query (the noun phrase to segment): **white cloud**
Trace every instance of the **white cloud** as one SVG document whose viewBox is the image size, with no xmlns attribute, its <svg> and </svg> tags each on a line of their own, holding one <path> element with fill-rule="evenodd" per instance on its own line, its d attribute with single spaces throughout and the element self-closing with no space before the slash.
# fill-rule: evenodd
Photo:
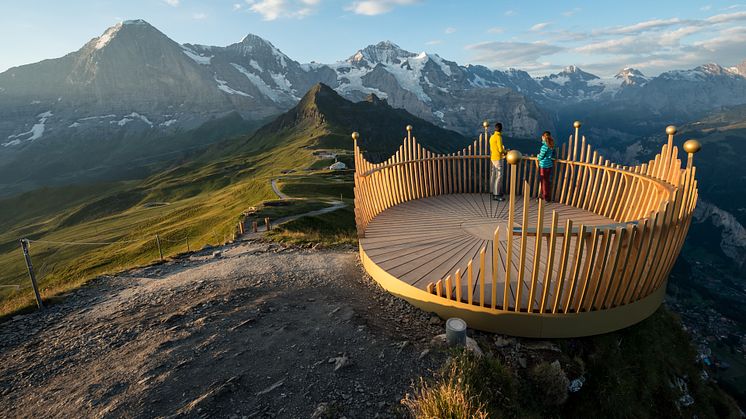
<svg viewBox="0 0 746 419">
<path fill-rule="evenodd" d="M 262 16 L 263 20 L 272 21 L 281 18 L 294 18 L 301 19 L 313 13 L 321 0 L 245 0 L 249 10 Z M 238 10 L 241 8 L 236 8 L 234 4 L 234 10 Z"/>
<path fill-rule="evenodd" d="M 356 1 L 347 6 L 345 10 L 351 11 L 356 14 L 370 16 L 383 14 L 389 12 L 398 6 L 412 5 L 418 2 L 420 0 L 363 0 L 361 1 Z"/>
<path fill-rule="evenodd" d="M 505 32 L 505 29 L 501 27 L 492 27 L 487 30 L 487 33 L 494 34 L 499 34 Z"/>
<path fill-rule="evenodd" d="M 171 6 L 175 7 L 179 6 L 180 2 L 180 0 L 163 0 L 165 3 Z"/>
<path fill-rule="evenodd" d="M 195 20 L 203 20 L 207 18 L 209 16 L 205 13 L 200 12 L 196 13 L 193 13 L 192 18 Z"/>
<path fill-rule="evenodd" d="M 570 10 L 566 11 L 562 13 L 563 16 L 570 17 L 576 14 L 582 10 L 581 8 L 577 8 L 577 7 Z"/>
<path fill-rule="evenodd" d="M 444 42 L 441 40 L 430 40 L 432 41 L 428 41 L 424 44 L 429 45 L 436 45 L 441 44 Z"/>
<path fill-rule="evenodd" d="M 454 33 L 458 30 L 456 28 L 452 27 L 447 27 L 446 29 L 445 27 L 444 33 L 449 35 Z"/>
<path fill-rule="evenodd" d="M 530 30 L 535 32 L 540 31 L 546 28 L 551 23 L 547 22 L 544 22 L 533 25 L 530 29 Z"/>
<path fill-rule="evenodd" d="M 236 11 L 240 10 L 242 9 L 242 5 L 239 3 L 234 3 L 233 6 L 233 10 Z"/>
<path fill-rule="evenodd" d="M 527 70 L 536 70 L 544 68 L 550 64 L 539 61 L 539 58 L 550 56 L 562 52 L 565 48 L 560 46 L 551 44 L 544 42 L 514 42 L 516 41 L 505 42 L 491 41 L 466 46 L 466 50 L 474 51 L 473 61 L 490 66 L 499 67 L 516 67 Z"/>
<path fill-rule="evenodd" d="M 505 17 L 506 16 L 514 16 L 518 13 L 514 10 L 511 9 L 504 12 Z"/>
<path fill-rule="evenodd" d="M 700 11 L 708 11 L 712 9 L 712 5 L 707 5 L 700 7 Z"/>
<path fill-rule="evenodd" d="M 735 13 L 721 14 L 713 16 L 706 19 L 706 22 L 711 23 L 723 23 L 737 21 L 746 20 L 746 12 L 733 12 Z"/>
<path fill-rule="evenodd" d="M 616 27 L 598 32 L 600 34 L 629 34 L 636 33 L 668 27 L 679 25 L 686 22 L 678 18 L 672 18 L 670 19 L 656 19 L 640 22 L 632 25 Z"/>
</svg>

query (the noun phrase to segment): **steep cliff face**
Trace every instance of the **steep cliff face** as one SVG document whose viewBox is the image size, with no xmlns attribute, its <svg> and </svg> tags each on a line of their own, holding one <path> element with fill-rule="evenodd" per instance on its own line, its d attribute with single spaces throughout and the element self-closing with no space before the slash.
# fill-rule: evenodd
<svg viewBox="0 0 746 419">
<path fill-rule="evenodd" d="M 746 265 L 746 228 L 738 221 L 734 215 L 706 201 L 700 200 L 697 205 L 694 215 L 694 222 L 701 223 L 711 223 L 711 225 L 720 231 L 720 248 L 724 254 L 730 258 L 738 269 L 743 269 Z"/>
</svg>

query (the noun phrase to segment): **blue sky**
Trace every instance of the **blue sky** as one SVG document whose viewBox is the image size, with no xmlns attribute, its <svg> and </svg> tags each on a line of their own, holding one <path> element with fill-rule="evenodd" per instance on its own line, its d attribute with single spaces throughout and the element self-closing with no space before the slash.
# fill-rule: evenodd
<svg viewBox="0 0 746 419">
<path fill-rule="evenodd" d="M 104 32 L 106 28 L 124 19 L 145 19 L 177 42 L 225 46 L 238 41 L 249 32 L 267 39 L 292 58 L 301 62 L 333 62 L 347 58 L 364 46 L 383 40 L 390 40 L 413 52 L 427 51 L 462 64 L 480 64 L 499 69 L 515 67 L 537 74 L 545 74 L 573 64 L 602 76 L 609 76 L 624 66 L 634 66 L 650 76 L 670 69 L 689 68 L 712 61 L 729 67 L 746 59 L 746 4 L 732 1 L 648 1 L 601 2 L 597 1 L 518 1 L 352 0 L 129 0 L 113 1 L 4 0 L 0 6 L 0 72 L 10 67 L 60 56 L 78 49 L 86 42 Z"/>
</svg>

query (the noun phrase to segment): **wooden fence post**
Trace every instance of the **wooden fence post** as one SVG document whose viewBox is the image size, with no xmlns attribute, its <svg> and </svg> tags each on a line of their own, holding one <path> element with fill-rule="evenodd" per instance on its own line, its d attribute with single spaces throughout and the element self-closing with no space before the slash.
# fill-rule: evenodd
<svg viewBox="0 0 746 419">
<path fill-rule="evenodd" d="M 271 230 L 271 226 L 270 219 L 269 217 L 265 217 L 264 221 L 265 221 L 266 230 L 267 232 Z"/>
<path fill-rule="evenodd" d="M 253 222 L 252 220 L 252 231 L 255 233 L 259 232 L 258 231 L 258 223 L 255 219 Z"/>
<path fill-rule="evenodd" d="M 35 274 L 29 252 L 29 243 L 28 239 L 21 239 L 21 245 L 23 253 L 29 276 L 30 277 L 38 308 L 43 309 L 44 307 L 38 288 Z"/>
<path fill-rule="evenodd" d="M 156 241 L 159 254 L 160 260 L 163 261 L 163 256 L 160 239 L 158 234 L 156 234 Z"/>
</svg>

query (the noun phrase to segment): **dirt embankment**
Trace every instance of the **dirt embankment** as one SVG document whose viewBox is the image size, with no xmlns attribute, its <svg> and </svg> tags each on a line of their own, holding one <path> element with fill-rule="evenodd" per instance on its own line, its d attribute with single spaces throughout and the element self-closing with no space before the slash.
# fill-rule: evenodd
<svg viewBox="0 0 746 419">
<path fill-rule="evenodd" d="M 442 332 L 442 323 L 384 292 L 363 275 L 353 250 L 319 250 L 286 249 L 277 245 L 249 241 L 219 249 L 196 253 L 188 258 L 98 279 L 69 296 L 65 301 L 42 312 L 17 317 L 0 325 L 0 410 L 9 417 L 97 417 L 106 416 L 151 417 L 155 416 L 280 417 L 343 416 L 352 417 L 388 417 L 401 412 L 399 401 L 414 380 L 436 368 L 445 354 L 436 352 L 420 357 L 432 336 Z"/>
</svg>

